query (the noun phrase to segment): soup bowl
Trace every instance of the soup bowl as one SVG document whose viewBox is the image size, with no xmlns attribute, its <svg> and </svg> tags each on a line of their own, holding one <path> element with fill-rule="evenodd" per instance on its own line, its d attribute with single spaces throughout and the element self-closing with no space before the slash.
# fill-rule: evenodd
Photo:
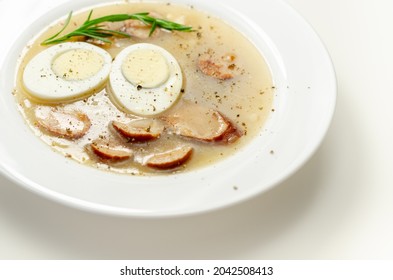
<svg viewBox="0 0 393 280">
<path fill-rule="evenodd" d="M 17 108 L 13 92 L 18 58 L 29 41 L 44 28 L 73 10 L 86 9 L 116 1 L 89 1 L 68 1 L 48 11 L 44 9 L 40 17 L 26 23 L 26 28 L 15 40 L 3 59 L 0 70 L 0 131 L 0 172 L 18 185 L 48 198 L 73 207 L 100 213 L 138 217 L 162 217 L 195 214 L 230 206 L 261 194 L 288 178 L 306 162 L 318 148 L 327 131 L 334 112 L 336 93 L 336 84 L 333 66 L 323 43 L 309 25 L 290 7 L 282 1 L 264 0 L 258 2 L 258 10 L 250 0 L 236 1 L 215 1 L 214 5 L 208 0 L 185 0 L 169 1 L 174 4 L 188 5 L 222 19 L 247 37 L 261 53 L 267 62 L 273 77 L 275 90 L 274 110 L 258 135 L 237 152 L 221 161 L 189 172 L 149 176 L 130 176 L 106 172 L 83 165 L 55 153 L 31 132 Z"/>
</svg>

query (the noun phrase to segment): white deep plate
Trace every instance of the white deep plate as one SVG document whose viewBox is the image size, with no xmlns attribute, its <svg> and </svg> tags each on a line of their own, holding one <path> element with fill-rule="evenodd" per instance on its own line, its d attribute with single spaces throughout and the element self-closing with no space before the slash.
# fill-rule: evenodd
<svg viewBox="0 0 393 280">
<path fill-rule="evenodd" d="M 197 0 L 179 0 L 170 2 L 191 4 L 197 9 L 206 11 L 225 20 L 247 36 L 261 51 L 270 65 L 276 88 L 275 111 L 271 116 L 261 135 L 234 155 L 216 164 L 191 172 L 167 176 L 139 177 L 114 174 L 87 167 L 68 159 L 53 151 L 32 133 L 17 110 L 12 92 L 17 59 L 26 43 L 43 28 L 60 17 L 64 17 L 70 10 L 76 10 L 100 3 L 110 2 L 110 0 L 90 0 L 86 1 L 69 1 L 49 11 L 43 11 L 42 16 L 27 23 L 25 30 L 20 34 L 1 60 L 0 75 L 0 171 L 19 185 L 52 199 L 79 208 L 104 213 L 144 217 L 172 216 L 203 212 L 224 207 L 247 199 L 271 188 L 290 176 L 305 163 L 319 146 L 328 128 L 334 111 L 336 95 L 336 84 L 334 72 L 329 56 L 320 40 L 307 23 L 284 2 L 276 0 L 227 0 L 223 1 Z"/>
</svg>

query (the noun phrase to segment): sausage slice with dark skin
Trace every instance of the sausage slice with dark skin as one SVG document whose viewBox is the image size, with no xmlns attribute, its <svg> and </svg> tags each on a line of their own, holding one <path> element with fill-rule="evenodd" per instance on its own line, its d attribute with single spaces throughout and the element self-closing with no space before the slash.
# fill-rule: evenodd
<svg viewBox="0 0 393 280">
<path fill-rule="evenodd" d="M 131 158 L 133 154 L 132 151 L 128 151 L 114 147 L 113 147 L 109 144 L 102 143 L 96 142 L 94 142 L 90 144 L 91 150 L 99 157 L 106 160 L 117 161 L 123 161 Z"/>
<path fill-rule="evenodd" d="M 207 142 L 211 142 L 232 143 L 242 136 L 242 132 L 226 117 L 216 110 L 189 102 L 178 108 L 173 110 L 168 114 L 161 117 L 167 128 L 173 133 L 185 137 Z"/>
<path fill-rule="evenodd" d="M 147 141 L 154 140 L 159 138 L 164 128 L 157 120 L 151 119 L 140 119 L 125 123 L 114 121 L 112 123 L 113 128 L 121 135 L 126 138 L 130 139 L 132 141 Z"/>
<path fill-rule="evenodd" d="M 162 169 L 172 169 L 180 166 L 184 164 L 191 156 L 194 149 L 190 146 L 185 146 L 177 148 L 165 152 L 152 155 L 148 157 L 145 164 L 151 168 Z"/>
</svg>

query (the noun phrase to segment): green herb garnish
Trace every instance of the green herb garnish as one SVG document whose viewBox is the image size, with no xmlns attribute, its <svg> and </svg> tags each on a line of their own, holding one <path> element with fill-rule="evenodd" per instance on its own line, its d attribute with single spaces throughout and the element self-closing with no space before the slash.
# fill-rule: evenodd
<svg viewBox="0 0 393 280">
<path fill-rule="evenodd" d="M 129 34 L 122 32 L 113 30 L 105 29 L 102 23 L 107 22 L 118 22 L 131 19 L 138 20 L 149 26 L 151 26 L 149 36 L 154 32 L 157 27 L 172 31 L 174 30 L 179 31 L 188 32 L 192 31 L 192 27 L 165 20 L 152 17 L 146 12 L 131 14 L 117 14 L 100 17 L 101 18 L 91 19 L 93 10 L 91 10 L 86 21 L 78 28 L 71 32 L 63 36 L 59 37 L 60 35 L 70 23 L 72 15 L 72 10 L 69 14 L 62 29 L 57 33 L 51 37 L 45 40 L 40 44 L 47 45 L 59 43 L 66 41 L 73 37 L 83 36 L 94 39 L 100 40 L 107 43 L 111 43 L 112 42 L 106 38 L 116 36 L 130 37 Z"/>
</svg>

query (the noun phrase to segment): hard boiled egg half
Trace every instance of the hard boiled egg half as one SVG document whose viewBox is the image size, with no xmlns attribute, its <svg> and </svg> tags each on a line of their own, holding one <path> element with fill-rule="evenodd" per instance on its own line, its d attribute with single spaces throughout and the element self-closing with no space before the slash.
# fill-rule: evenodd
<svg viewBox="0 0 393 280">
<path fill-rule="evenodd" d="M 129 46 L 120 52 L 114 60 L 109 80 L 111 88 L 111 96 L 115 103 L 121 107 L 124 111 L 144 116 L 149 116 L 158 114 L 165 111 L 173 105 L 179 97 L 181 90 L 183 81 L 181 69 L 175 58 L 166 50 L 156 45 L 145 43 L 140 43 Z"/>
<path fill-rule="evenodd" d="M 67 42 L 46 49 L 37 55 L 27 64 L 23 74 L 23 83 L 27 91 L 34 97 L 42 101 L 50 102 L 71 101 L 92 93 L 105 83 L 109 75 L 111 68 L 112 57 L 108 52 L 100 48 L 90 44 L 82 42 Z"/>
</svg>

